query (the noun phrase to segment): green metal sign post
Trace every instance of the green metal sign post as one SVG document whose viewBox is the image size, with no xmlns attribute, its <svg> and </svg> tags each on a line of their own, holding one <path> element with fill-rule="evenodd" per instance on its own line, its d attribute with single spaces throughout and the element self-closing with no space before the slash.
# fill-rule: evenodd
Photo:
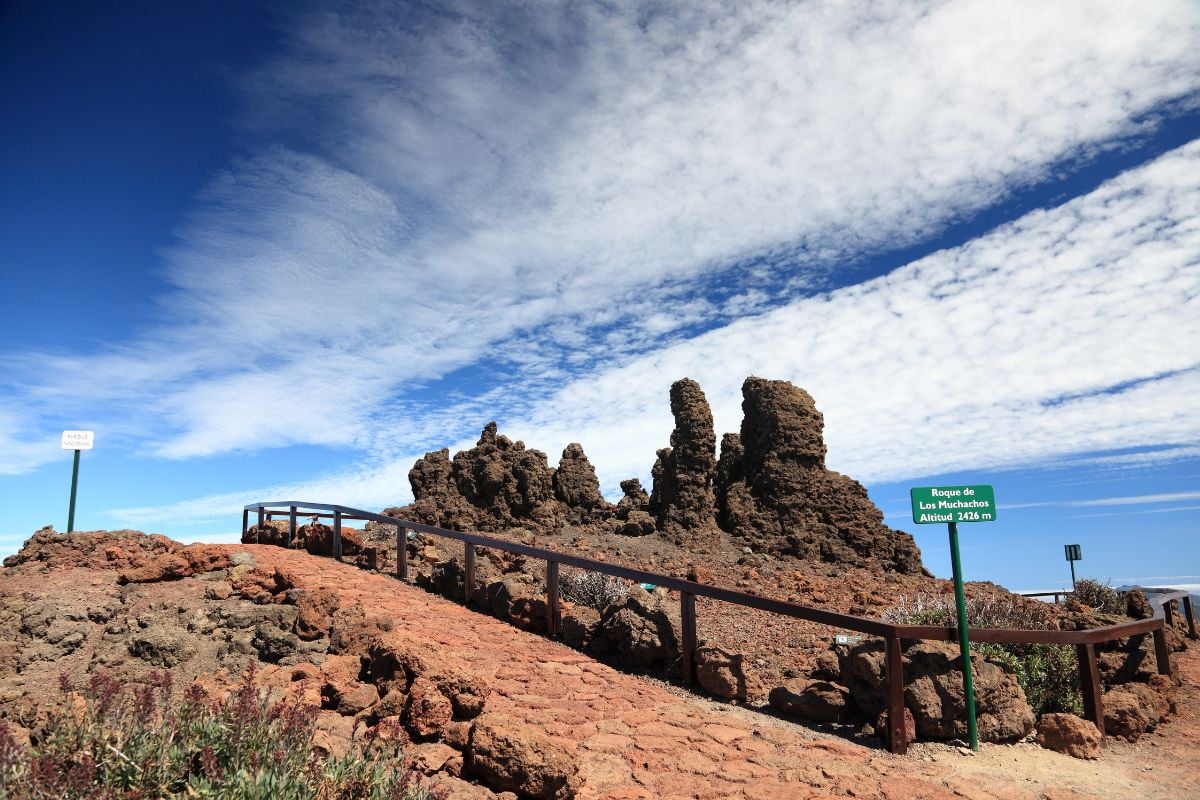
<svg viewBox="0 0 1200 800">
<path fill-rule="evenodd" d="M 79 465 L 80 461 L 80 450 L 76 449 L 74 452 L 72 476 L 70 496 L 68 524 L 67 529 L 68 533 L 73 532 L 74 524 Z"/>
<path fill-rule="evenodd" d="M 969 744 L 972 750 L 978 750 L 978 736 L 965 598 L 959 548 L 957 524 L 961 522 L 975 522 L 994 521 L 996 517 L 996 507 L 993 487 L 989 485 L 913 488 L 910 493 L 914 522 L 918 524 L 946 523 L 948 528 L 961 655 Z"/>
<path fill-rule="evenodd" d="M 73 532 L 74 525 L 80 456 L 81 450 L 91 450 L 94 445 L 94 431 L 63 431 L 61 445 L 62 449 L 74 451 L 67 532 Z"/>
</svg>

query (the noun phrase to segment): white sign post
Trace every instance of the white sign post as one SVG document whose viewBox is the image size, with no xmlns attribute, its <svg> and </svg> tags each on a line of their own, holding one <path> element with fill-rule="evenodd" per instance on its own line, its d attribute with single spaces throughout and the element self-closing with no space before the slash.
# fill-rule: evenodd
<svg viewBox="0 0 1200 800">
<path fill-rule="evenodd" d="M 74 450 L 73 469 L 70 495 L 69 514 L 67 532 L 73 532 L 80 454 L 80 450 L 91 450 L 94 446 L 94 431 L 73 431 L 69 430 L 63 432 L 61 442 L 62 450 Z"/>
</svg>

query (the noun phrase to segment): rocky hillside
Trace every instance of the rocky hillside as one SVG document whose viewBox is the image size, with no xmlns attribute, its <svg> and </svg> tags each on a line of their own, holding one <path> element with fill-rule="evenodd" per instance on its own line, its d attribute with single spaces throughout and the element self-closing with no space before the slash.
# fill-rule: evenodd
<svg viewBox="0 0 1200 800">
<path fill-rule="evenodd" d="M 621 482 L 625 495 L 615 507 L 602 497 L 594 468 L 579 443 L 568 444 L 554 469 L 545 454 L 499 434 L 495 422 L 487 424 L 476 446 L 451 457 L 446 449 L 430 452 L 416 462 L 409 475 L 415 501 L 410 507 L 394 510 L 401 516 L 452 529 L 496 532 L 522 529 L 544 536 L 585 533 L 652 536 L 697 555 L 721 549 L 723 535 L 759 553 L 834 564 L 862 566 L 908 574 L 922 573 L 920 554 L 910 534 L 884 527 L 882 514 L 858 482 L 826 468 L 822 417 L 809 393 L 789 383 L 750 377 L 743 383 L 743 419 L 740 432 L 723 435 L 719 460 L 710 405 L 697 382 L 684 378 L 670 387 L 670 406 L 676 422 L 668 446 L 658 450 L 651 472 L 654 481 L 648 495 L 637 478 Z"/>
<path fill-rule="evenodd" d="M 239 684 L 248 664 L 257 665 L 250 680 L 265 693 L 307 704 L 317 719 L 311 745 L 319 752 L 338 753 L 353 748 L 403 747 L 420 778 L 449 797 L 491 800 L 596 798 L 851 796 L 867 798 L 995 798 L 998 781 L 1015 798 L 1079 797 L 1049 791 L 1053 781 L 1074 775 L 1068 757 L 1026 777 L 1020 770 L 1044 751 L 1019 749 L 983 781 L 961 777 L 964 764 L 936 764 L 943 751 L 918 749 L 904 759 L 881 753 L 873 734 L 881 701 L 880 652 L 871 642 L 819 650 L 798 676 L 779 685 L 766 677 L 757 655 L 733 653 L 711 642 L 701 652 L 701 685 L 718 696 L 757 706 L 765 686 L 778 713 L 805 720 L 808 727 L 709 703 L 608 667 L 590 655 L 624 666 L 677 659 L 678 620 L 663 592 L 631 589 L 598 613 L 583 604 L 567 605 L 563 638 L 578 651 L 535 634 L 542 613 L 518 563 L 487 558 L 475 611 L 372 571 L 299 550 L 262 545 L 187 545 L 130 531 L 59 534 L 41 531 L 0 572 L 0 715 L 16 746 L 39 739 L 52 712 L 79 713 L 83 688 L 104 675 L 134 687 L 172 687 L 217 700 Z M 956 691 L 953 647 L 934 643 L 910 646 L 904 655 L 912 723 L 921 738 L 960 736 L 961 688 Z M 1159 724 L 1174 704 L 1194 701 L 1195 685 L 1156 682 L 1137 667 L 1128 676 L 1134 686 L 1107 693 L 1115 734 L 1133 736 Z M 1028 733 L 1033 720 L 1011 675 L 997 663 L 976 659 L 984 736 L 1008 741 Z M 1038 739 L 1082 757 L 1096 757 L 1100 742 L 1072 715 L 1046 715 Z M 1184 744 L 1165 748 L 1152 778 L 1187 779 L 1196 775 L 1195 753 Z M 453 561 L 423 562 L 421 584 L 453 594 Z M 1122 774 L 1105 778 L 1121 796 L 1160 796 L 1170 784 L 1133 784 Z M 791 637 L 795 631 L 742 615 L 740 628 L 764 626 L 760 641 Z M 1143 665 L 1140 647 L 1110 652 L 1125 664 Z M 1200 676 L 1195 659 L 1189 652 L 1176 657 L 1182 675 Z M 1168 746 L 1198 729 L 1192 713 L 1179 735 L 1166 725 Z M 1141 781 L 1153 752 L 1131 759 Z M 1121 757 L 1121 744 L 1110 738 L 1105 759 Z M 1096 622 L 1082 611 L 1065 619 L 1082 625 Z M 325 541 L 312 525 L 306 543 Z M 701 627 L 707 638 L 722 635 L 719 627 Z M 432 546 L 416 538 L 413 556 Z"/>
</svg>

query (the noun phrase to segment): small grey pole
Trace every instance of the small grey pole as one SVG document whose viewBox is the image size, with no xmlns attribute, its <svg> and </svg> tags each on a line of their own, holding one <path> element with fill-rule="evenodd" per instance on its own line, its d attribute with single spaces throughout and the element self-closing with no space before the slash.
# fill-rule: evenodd
<svg viewBox="0 0 1200 800">
<path fill-rule="evenodd" d="M 334 517 L 333 540 L 333 554 L 334 558 L 340 561 L 342 557 L 341 524 L 341 510 L 334 510 Z"/>
<path fill-rule="evenodd" d="M 396 570 L 398 578 L 402 581 L 407 582 L 408 578 L 407 547 L 407 530 L 398 525 L 396 532 L 397 562 Z"/>
</svg>

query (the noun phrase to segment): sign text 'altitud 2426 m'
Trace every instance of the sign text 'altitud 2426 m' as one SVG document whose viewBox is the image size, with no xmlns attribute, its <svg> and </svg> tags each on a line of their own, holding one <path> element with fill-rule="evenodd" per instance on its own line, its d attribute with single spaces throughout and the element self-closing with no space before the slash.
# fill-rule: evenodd
<svg viewBox="0 0 1200 800">
<path fill-rule="evenodd" d="M 996 520 L 996 506 L 993 487 L 989 485 L 938 487 L 919 487 L 911 489 L 913 521 L 918 524 L 972 522 L 987 522 Z"/>
</svg>

